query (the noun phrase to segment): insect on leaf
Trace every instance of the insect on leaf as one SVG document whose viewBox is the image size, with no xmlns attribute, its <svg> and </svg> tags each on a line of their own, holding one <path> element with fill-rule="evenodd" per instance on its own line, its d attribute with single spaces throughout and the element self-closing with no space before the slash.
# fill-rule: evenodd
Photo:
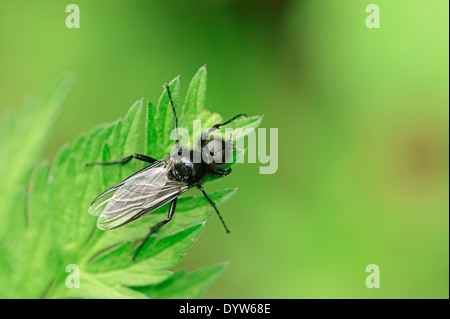
<svg viewBox="0 0 450 319">
<path fill-rule="evenodd" d="M 141 100 L 134 103 L 123 118 L 110 124 L 103 124 L 80 136 L 72 143 L 61 148 L 51 163 L 38 161 L 40 152 L 49 135 L 49 130 L 60 112 L 62 101 L 68 93 L 73 81 L 69 78 L 58 83 L 44 95 L 34 100 L 20 119 L 15 113 L 2 119 L 0 147 L 13 152 L 18 141 L 5 139 L 3 135 L 17 131 L 19 140 L 31 142 L 20 146 L 28 156 L 25 162 L 20 162 L 21 171 L 14 165 L 0 165 L 0 177 L 12 187 L 0 197 L 0 208 L 9 207 L 6 214 L 0 209 L 0 223 L 4 234 L 0 252 L 0 286 L 8 289 L 0 289 L 0 297 L 13 298 L 199 298 L 205 290 L 223 271 L 224 264 L 208 267 L 187 275 L 183 272 L 174 273 L 170 270 L 179 263 L 186 250 L 194 244 L 205 226 L 205 222 L 213 213 L 210 203 L 197 191 L 188 192 L 178 200 L 176 212 L 172 221 L 149 238 L 137 260 L 133 262 L 132 257 L 140 240 L 147 235 L 149 228 L 167 217 L 167 205 L 127 225 L 114 230 L 104 231 L 97 228 L 97 217 L 88 214 L 89 204 L 101 193 L 143 167 L 133 159 L 126 164 L 85 166 L 86 162 L 98 162 L 116 160 L 139 152 L 140 138 L 145 137 L 144 152 L 151 157 L 160 158 L 165 157 L 174 141 L 169 137 L 174 125 L 170 102 L 164 89 L 156 107 Z M 201 118 L 210 126 L 221 120 L 220 115 L 205 110 L 206 70 L 203 66 L 197 73 L 189 86 L 186 102 L 180 110 L 184 121 Z M 220 190 L 208 195 L 218 205 L 226 201 L 236 192 L 235 188 Z M 170 82 L 172 97 L 178 112 L 180 82 L 178 77 Z M 77 281 L 76 274 L 66 270 L 75 265 L 78 270 L 80 287 L 76 289 L 69 288 L 70 280 Z M 242 126 L 257 126 L 260 120 L 251 118 L 241 122 Z M 141 133 L 140 120 L 145 113 L 146 119 L 145 133 Z M 1 152 L 0 164 L 6 160 Z"/>
</svg>

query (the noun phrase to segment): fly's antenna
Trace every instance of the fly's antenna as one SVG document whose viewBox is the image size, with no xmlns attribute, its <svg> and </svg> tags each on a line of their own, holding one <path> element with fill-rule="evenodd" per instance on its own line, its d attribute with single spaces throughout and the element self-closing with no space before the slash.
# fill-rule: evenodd
<svg viewBox="0 0 450 319">
<path fill-rule="evenodd" d="M 181 152 L 181 148 L 179 140 L 178 131 L 178 119 L 176 113 L 175 107 L 172 98 L 171 93 L 169 88 L 169 84 L 165 83 L 167 84 L 162 85 L 166 88 L 168 95 L 169 99 L 172 109 L 174 116 L 174 125 L 175 131 L 176 143 L 179 156 Z"/>
</svg>

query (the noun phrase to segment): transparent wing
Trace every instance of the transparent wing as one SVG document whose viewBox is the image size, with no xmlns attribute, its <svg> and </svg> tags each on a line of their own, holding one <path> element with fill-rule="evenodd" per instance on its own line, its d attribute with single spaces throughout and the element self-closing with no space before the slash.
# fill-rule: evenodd
<svg viewBox="0 0 450 319">
<path fill-rule="evenodd" d="M 124 225 L 134 220 L 159 208 L 175 198 L 185 191 L 189 189 L 188 185 L 182 182 L 170 180 L 168 177 L 169 170 L 174 163 L 168 157 L 147 167 L 106 191 L 98 197 L 91 205 L 89 212 L 93 215 L 99 215 L 97 226 L 101 229 L 106 230 L 116 228 Z"/>
</svg>

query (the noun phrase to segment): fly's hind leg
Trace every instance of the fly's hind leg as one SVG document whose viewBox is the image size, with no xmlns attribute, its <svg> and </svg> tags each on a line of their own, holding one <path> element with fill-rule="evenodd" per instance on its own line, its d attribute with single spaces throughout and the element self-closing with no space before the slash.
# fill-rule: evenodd
<svg viewBox="0 0 450 319">
<path fill-rule="evenodd" d="M 202 186 L 199 184 L 197 184 L 197 188 L 202 192 L 204 196 L 208 201 L 215 211 L 216 212 L 224 227 L 226 232 L 229 233 L 230 233 L 230 231 L 227 227 L 224 220 L 223 219 L 220 213 L 215 204 L 206 193 Z"/>
<path fill-rule="evenodd" d="M 86 166 L 97 165 L 106 165 L 119 164 L 123 164 L 128 162 L 134 158 L 138 160 L 150 163 L 153 163 L 158 160 L 151 157 L 144 155 L 135 153 L 135 154 L 125 157 L 117 161 L 98 162 L 90 163 L 86 163 Z"/>
<path fill-rule="evenodd" d="M 150 236 L 152 234 L 158 230 L 172 219 L 176 206 L 177 198 L 175 198 L 171 203 L 169 210 L 168 215 L 166 219 L 151 227 L 150 231 L 141 243 L 137 249 L 132 259 L 135 261 L 137 257 L 143 246 Z"/>
</svg>

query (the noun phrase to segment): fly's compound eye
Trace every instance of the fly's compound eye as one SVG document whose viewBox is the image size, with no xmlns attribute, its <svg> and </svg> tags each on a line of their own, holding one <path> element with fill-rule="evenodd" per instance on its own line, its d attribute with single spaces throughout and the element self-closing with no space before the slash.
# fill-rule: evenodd
<svg viewBox="0 0 450 319">
<path fill-rule="evenodd" d="M 228 154 L 232 148 L 232 144 L 227 143 L 220 138 L 214 138 L 205 145 L 203 149 L 203 153 L 205 156 L 204 161 L 209 164 L 213 162 L 217 164 L 221 164 L 225 163 L 228 158 Z"/>
</svg>

